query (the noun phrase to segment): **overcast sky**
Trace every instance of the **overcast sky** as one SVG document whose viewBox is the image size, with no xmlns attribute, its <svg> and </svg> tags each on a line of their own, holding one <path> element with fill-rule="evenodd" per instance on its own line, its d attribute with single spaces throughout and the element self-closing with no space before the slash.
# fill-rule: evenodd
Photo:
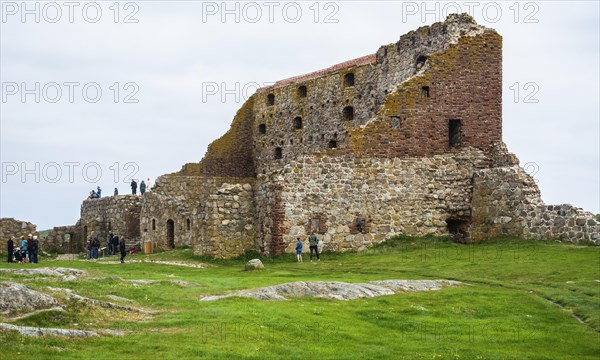
<svg viewBox="0 0 600 360">
<path fill-rule="evenodd" d="M 599 175 L 599 2 L 428 2 L 425 8 L 422 2 L 230 2 L 154 1 L 71 3 L 21 2 L 2 2 L 0 51 L 2 94 L 0 114 L 2 179 L 0 185 L 0 215 L 36 223 L 39 230 L 76 223 L 82 200 L 98 185 L 109 196 L 117 186 L 121 194 L 129 192 L 129 177 L 154 180 L 158 175 L 178 171 L 184 163 L 200 161 L 209 143 L 226 132 L 237 109 L 256 87 L 376 52 L 379 46 L 397 41 L 400 35 L 424 25 L 443 20 L 448 12 L 470 12 L 480 24 L 496 29 L 503 37 L 503 109 L 504 141 L 537 180 L 546 204 L 569 203 L 596 213 L 600 212 Z"/>
</svg>

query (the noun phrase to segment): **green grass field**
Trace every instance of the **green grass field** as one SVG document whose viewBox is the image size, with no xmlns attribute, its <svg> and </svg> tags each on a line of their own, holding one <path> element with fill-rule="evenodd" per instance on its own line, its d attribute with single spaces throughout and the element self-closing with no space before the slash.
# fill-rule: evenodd
<svg viewBox="0 0 600 360">
<path fill-rule="evenodd" d="M 501 239 L 477 245 L 461 245 L 437 238 L 399 238 L 362 253 L 324 254 L 321 262 L 297 264 L 292 255 L 264 259 L 265 271 L 242 272 L 245 260 L 217 261 L 195 257 L 188 248 L 155 254 L 130 256 L 126 260 L 156 259 L 206 263 L 205 269 L 147 263 L 105 264 L 85 261 L 42 261 L 37 266 L 58 266 L 84 269 L 89 273 L 76 282 L 66 282 L 0 273 L 0 281 L 18 281 L 42 292 L 48 286 L 68 288 L 83 296 L 112 301 L 104 296 L 111 294 L 134 300 L 130 305 L 158 311 L 150 316 L 67 301 L 66 312 L 45 312 L 16 321 L 0 320 L 19 325 L 99 330 L 108 329 L 129 331 L 126 336 L 105 336 L 82 339 L 68 339 L 57 337 L 28 338 L 9 331 L 1 333 L 2 351 L 5 359 L 265 359 L 596 359 L 600 356 L 600 249 L 596 247 L 515 239 Z M 285 301 L 262 301 L 234 297 L 213 302 L 199 302 L 201 296 L 298 280 L 328 280 L 359 282 L 383 279 L 450 279 L 462 281 L 469 285 L 437 291 L 407 293 L 350 301 L 302 298 Z M 155 284 L 135 285 L 114 278 L 166 280 Z M 165 281 L 175 279 L 201 283 L 201 287 L 184 287 Z M 30 267 L 34 266 L 1 263 L 1 267 Z"/>
</svg>

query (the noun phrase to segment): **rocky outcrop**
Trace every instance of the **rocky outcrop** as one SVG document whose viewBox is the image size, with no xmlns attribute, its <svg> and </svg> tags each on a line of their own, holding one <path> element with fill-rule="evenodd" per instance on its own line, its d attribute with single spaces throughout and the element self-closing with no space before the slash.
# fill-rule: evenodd
<svg viewBox="0 0 600 360">
<path fill-rule="evenodd" d="M 9 273 L 22 275 L 51 276 L 81 276 L 87 273 L 83 270 L 71 268 L 55 267 L 43 267 L 41 268 L 28 268 L 14 269 L 0 268 L 0 272 L 4 272 Z"/>
<path fill-rule="evenodd" d="M 71 338 L 76 338 L 98 336 L 98 332 L 94 331 L 71 329 L 49 328 L 34 327 L 22 326 L 18 326 L 10 324 L 4 323 L 0 323 L 0 328 L 4 331 L 16 331 L 24 336 L 36 337 L 45 336 L 55 336 Z"/>
<path fill-rule="evenodd" d="M 10 313 L 30 311 L 33 311 L 55 307 L 59 305 L 58 301 L 54 298 L 50 296 L 32 289 L 20 284 L 12 282 L 0 282 L 0 312 Z"/>
<path fill-rule="evenodd" d="M 324 298 L 336 300 L 352 300 L 360 298 L 373 297 L 388 295 L 392 295 L 398 292 L 404 291 L 408 292 L 417 291 L 423 291 L 440 290 L 448 286 L 456 286 L 461 284 L 461 282 L 445 280 L 384 280 L 365 283 L 329 282 L 325 281 L 303 281 L 287 283 L 250 290 L 243 290 L 231 294 L 210 296 L 203 297 L 201 301 L 212 301 L 225 298 L 234 297 L 247 297 L 259 300 L 286 300 L 290 297 L 311 297 Z"/>
</svg>

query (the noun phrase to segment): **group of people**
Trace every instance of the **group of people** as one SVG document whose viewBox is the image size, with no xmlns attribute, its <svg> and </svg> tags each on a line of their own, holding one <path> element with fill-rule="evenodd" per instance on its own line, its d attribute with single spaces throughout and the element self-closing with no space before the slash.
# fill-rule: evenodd
<svg viewBox="0 0 600 360">
<path fill-rule="evenodd" d="M 137 183 L 134 178 L 132 180 L 130 184 L 132 192 L 132 195 L 136 195 L 137 193 L 138 184 Z M 147 186 L 143 179 L 139 186 L 140 194 L 142 195 L 146 192 L 146 188 Z M 149 178 L 148 181 L 149 183 Z"/>
<path fill-rule="evenodd" d="M 97 199 L 101 197 L 102 189 L 98 186 L 96 190 L 92 190 L 88 198 L 91 199 Z M 138 184 L 135 179 L 133 179 L 130 184 L 131 187 L 132 195 L 137 195 L 138 185 Z M 143 179 L 139 185 L 140 194 L 143 195 L 146 191 L 148 185 L 147 184 Z M 119 193 L 118 188 L 114 187 L 114 196 L 118 196 Z M 150 180 L 149 177 L 147 181 L 149 185 Z"/>
<path fill-rule="evenodd" d="M 146 191 L 147 187 L 149 186 L 150 180 L 148 177 L 147 182 L 147 184 L 143 179 L 139 185 L 140 194 L 143 195 Z M 138 185 L 138 184 L 135 179 L 132 179 L 131 183 L 130 183 L 132 194 L 133 195 L 137 195 Z M 118 188 L 115 187 L 114 192 L 114 196 L 118 196 L 119 193 Z"/>
<path fill-rule="evenodd" d="M 318 261 L 320 261 L 320 253 L 322 253 L 323 245 L 323 240 L 318 238 L 315 234 L 311 234 L 308 239 L 309 243 L 310 256 L 310 260 L 312 263 L 313 256 L 313 252 L 314 252 Z M 301 264 L 303 261 L 302 254 L 303 244 L 300 238 L 297 236 L 296 250 L 297 260 Z"/>
<path fill-rule="evenodd" d="M 32 263 L 38 263 L 38 259 L 39 243 L 37 235 L 28 234 L 27 240 L 23 235 L 19 241 L 14 236 L 9 239 L 7 243 L 8 257 L 8 263 L 18 262 L 23 263 L 27 262 Z"/>
<path fill-rule="evenodd" d="M 127 253 L 126 248 L 126 243 L 124 237 L 118 238 L 120 237 L 112 233 L 109 233 L 107 244 L 107 255 L 117 255 L 118 251 L 120 254 L 120 262 L 124 264 L 124 259 Z M 88 260 L 97 259 L 100 246 L 100 242 L 97 237 L 89 238 L 86 244 L 86 252 Z"/>
<path fill-rule="evenodd" d="M 90 192 L 89 199 L 101 198 L 101 189 L 98 185 L 97 190 L 93 190 Z"/>
</svg>

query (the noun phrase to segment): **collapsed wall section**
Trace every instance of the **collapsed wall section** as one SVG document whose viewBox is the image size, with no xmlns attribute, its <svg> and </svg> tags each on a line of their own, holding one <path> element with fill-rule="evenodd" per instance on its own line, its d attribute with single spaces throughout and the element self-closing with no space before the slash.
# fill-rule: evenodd
<svg viewBox="0 0 600 360">
<path fill-rule="evenodd" d="M 514 236 L 537 239 L 558 239 L 578 243 L 593 243 L 600 246 L 600 225 L 593 214 L 567 204 L 559 205 L 545 205 L 541 199 L 539 190 L 533 178 L 518 166 L 483 169 L 474 175 L 473 184 L 473 198 L 472 202 L 473 222 L 470 230 L 472 239 L 475 242 L 499 236 Z"/>
<path fill-rule="evenodd" d="M 82 252 L 85 250 L 84 245 L 84 238 L 79 221 L 76 225 L 55 227 L 41 240 L 40 245 L 43 251 L 65 253 L 72 254 Z"/>
<path fill-rule="evenodd" d="M 0 239 L 6 241 L 12 237 L 19 239 L 23 236 L 27 238 L 28 234 L 35 234 L 37 230 L 37 226 L 34 223 L 13 219 L 15 218 L 0 218 Z"/>
</svg>

